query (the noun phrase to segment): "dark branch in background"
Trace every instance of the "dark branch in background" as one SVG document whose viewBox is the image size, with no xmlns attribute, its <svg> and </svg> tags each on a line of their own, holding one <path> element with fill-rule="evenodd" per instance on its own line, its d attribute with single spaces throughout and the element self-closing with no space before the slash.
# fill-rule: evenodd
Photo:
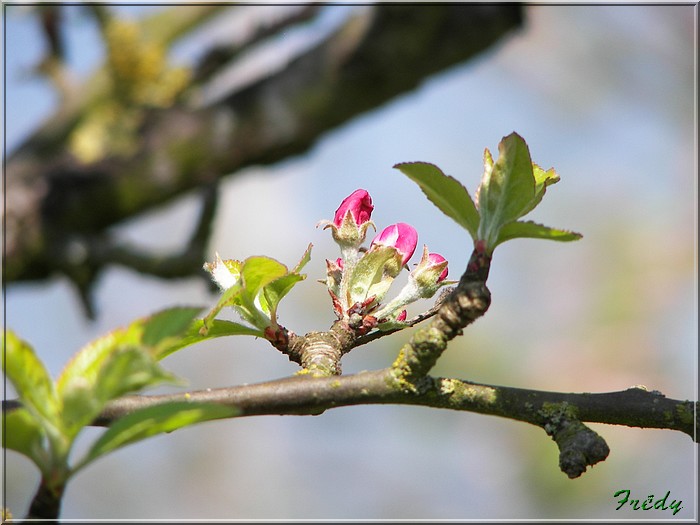
<svg viewBox="0 0 700 525">
<path fill-rule="evenodd" d="M 154 253 L 147 253 L 136 247 L 117 242 L 107 235 L 83 236 L 76 236 L 63 246 L 66 251 L 54 253 L 54 265 L 68 275 L 77 287 L 86 316 L 92 319 L 95 314 L 93 300 L 91 293 L 91 285 L 96 276 L 104 267 L 114 264 L 125 266 L 144 274 L 148 274 L 167 279 L 185 278 L 199 273 L 208 280 L 208 275 L 202 270 L 202 261 L 206 259 L 206 252 L 218 201 L 218 183 L 211 183 L 201 188 L 202 202 L 199 217 L 195 228 L 190 238 L 180 252 L 165 255 Z"/>
<path fill-rule="evenodd" d="M 364 8 L 327 38 L 291 61 L 286 67 L 203 106 L 196 106 L 197 86 L 191 86 L 175 104 L 166 108 L 146 108 L 138 133 L 137 152 L 127 156 L 112 155 L 85 165 L 70 153 L 66 139 L 90 110 L 90 102 L 106 88 L 104 71 L 74 93 L 55 116 L 7 158 L 7 187 L 5 276 L 8 282 L 44 279 L 57 270 L 55 254 L 66 252 L 77 237 L 95 239 L 104 235 L 105 229 L 217 178 L 253 164 L 272 163 L 306 151 L 321 135 L 419 85 L 426 77 L 460 63 L 488 48 L 521 23 L 521 7 L 516 5 L 383 5 Z M 153 33 L 170 31 L 160 39 L 169 43 L 191 26 L 217 13 L 221 6 L 189 6 L 196 21 L 179 19 L 171 24 L 151 24 Z M 87 258 L 70 273 L 83 289 L 90 287 L 98 270 Z M 176 14 L 189 13 L 181 6 L 172 9 Z M 203 78 L 211 78 L 212 72 L 200 72 Z M 250 39 L 256 40 L 262 32 L 254 32 Z"/>
</svg>

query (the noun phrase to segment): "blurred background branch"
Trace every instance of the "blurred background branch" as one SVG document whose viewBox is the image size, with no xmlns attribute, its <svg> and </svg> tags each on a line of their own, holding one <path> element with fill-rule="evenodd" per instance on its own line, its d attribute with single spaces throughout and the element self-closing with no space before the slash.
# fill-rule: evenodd
<svg viewBox="0 0 700 525">
<path fill-rule="evenodd" d="M 49 44 L 44 68 L 63 97 L 58 111 L 8 156 L 6 164 L 6 246 L 5 277 L 8 282 L 44 280 L 56 271 L 64 273 L 77 285 L 89 315 L 91 285 L 105 264 L 117 263 L 166 278 L 173 275 L 167 264 L 132 264 L 137 260 L 144 263 L 144 254 L 127 255 L 128 247 L 108 245 L 105 229 L 204 184 L 208 185 L 249 165 L 273 163 L 305 151 L 325 133 L 417 86 L 432 74 L 470 59 L 522 24 L 519 5 L 440 5 L 428 10 L 416 5 L 379 5 L 356 10 L 336 28 L 281 65 L 246 81 L 232 74 L 240 56 L 260 42 L 285 36 L 285 32 L 314 18 L 317 6 L 299 6 L 294 10 L 280 10 L 279 16 L 250 22 L 249 30 L 228 43 L 212 45 L 193 68 L 173 67 L 167 61 L 168 47 L 229 9 L 235 14 L 241 7 L 218 4 L 169 8 L 134 22 L 116 18 L 106 5 L 85 6 L 97 21 L 106 49 L 105 63 L 89 78 L 78 85 L 61 62 L 61 6 L 36 6 Z M 76 251 L 76 237 L 101 248 Z M 193 263 L 184 273 L 196 274 L 199 268 Z"/>
</svg>

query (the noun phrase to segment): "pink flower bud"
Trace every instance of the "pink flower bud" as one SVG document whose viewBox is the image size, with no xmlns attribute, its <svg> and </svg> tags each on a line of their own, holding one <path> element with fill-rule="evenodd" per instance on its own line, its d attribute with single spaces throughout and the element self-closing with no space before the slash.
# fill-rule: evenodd
<svg viewBox="0 0 700 525">
<path fill-rule="evenodd" d="M 428 257 L 428 261 L 430 265 L 437 265 L 447 260 L 442 256 L 436 253 L 429 253 Z M 446 279 L 448 273 L 448 269 L 446 265 L 443 271 L 442 271 L 437 280 L 437 282 L 441 282 Z"/>
<path fill-rule="evenodd" d="M 337 258 L 335 262 L 336 262 L 337 267 L 342 271 L 344 268 L 344 263 L 342 258 Z"/>
<path fill-rule="evenodd" d="M 400 314 L 397 316 L 396 320 L 399 321 L 405 321 L 407 317 L 407 312 L 406 310 L 402 310 Z"/>
<path fill-rule="evenodd" d="M 386 228 L 372 241 L 371 245 L 391 246 L 397 249 L 402 257 L 402 265 L 405 265 L 411 257 L 416 249 L 418 236 L 416 230 L 411 226 L 405 223 L 397 223 Z"/>
<path fill-rule="evenodd" d="M 367 191 L 363 189 L 358 189 L 344 199 L 337 210 L 336 210 L 333 223 L 340 228 L 348 211 L 350 212 L 357 226 L 358 226 L 370 220 L 371 214 L 374 208 L 371 197 Z"/>
</svg>

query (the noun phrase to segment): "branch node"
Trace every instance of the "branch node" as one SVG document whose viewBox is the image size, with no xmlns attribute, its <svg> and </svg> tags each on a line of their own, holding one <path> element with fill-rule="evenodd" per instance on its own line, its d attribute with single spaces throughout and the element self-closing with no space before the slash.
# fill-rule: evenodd
<svg viewBox="0 0 700 525">
<path fill-rule="evenodd" d="M 577 478 L 586 471 L 588 467 L 606 459 L 610 451 L 608 445 L 602 437 L 578 420 L 575 407 L 566 402 L 558 403 L 545 403 L 538 412 L 544 419 L 542 427 L 545 431 L 556 443 L 560 451 L 559 460 L 560 469 L 571 479 Z"/>
</svg>

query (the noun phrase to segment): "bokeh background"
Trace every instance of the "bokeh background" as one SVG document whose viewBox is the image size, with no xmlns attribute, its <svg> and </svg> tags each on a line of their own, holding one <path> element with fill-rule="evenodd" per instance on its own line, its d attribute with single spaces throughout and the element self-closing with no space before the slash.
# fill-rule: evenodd
<svg viewBox="0 0 700 525">
<path fill-rule="evenodd" d="M 328 133 L 306 153 L 270 166 L 249 168 L 226 181 L 209 252 L 229 259 L 266 254 L 293 266 L 311 241 L 314 245 L 308 276 L 281 305 L 281 322 L 299 333 L 326 328 L 334 320 L 326 290 L 315 280 L 323 278 L 324 259 L 339 256 L 328 232 L 314 227 L 320 219 L 330 218 L 343 197 L 359 187 L 369 190 L 375 203 L 374 219 L 379 228 L 401 220 L 416 226 L 421 243 L 449 258 L 451 276 L 458 278 L 471 250 L 468 235 L 424 198 L 419 188 L 391 167 L 398 162 L 420 160 L 434 163 L 466 185 L 472 195 L 480 179 L 484 147 L 495 153 L 499 139 L 515 130 L 527 140 L 534 161 L 546 168 L 554 166 L 561 177 L 529 219 L 583 233 L 584 239 L 572 244 L 520 239 L 498 247 L 488 283 L 494 300 L 487 314 L 451 344 L 433 373 L 487 383 L 570 392 L 612 392 L 641 384 L 677 399 L 697 399 L 697 191 L 695 78 L 696 6 L 527 5 L 525 27 L 473 60 L 427 79 L 419 88 Z M 318 417 L 259 417 L 208 423 L 130 446 L 95 463 L 69 484 L 62 511 L 64 519 L 630 519 L 697 518 L 697 447 L 684 433 L 592 424 L 612 448 L 608 459 L 573 481 L 559 471 L 556 445 L 538 428 L 500 418 L 414 407 L 360 406 L 331 410 Z M 34 345 L 54 377 L 82 344 L 136 318 L 175 304 L 214 304 L 216 297 L 199 278 L 166 282 L 115 266 L 102 274 L 96 292 L 97 319 L 87 321 L 72 286 L 63 278 L 6 288 L 5 324 Z M 6 137 L 8 152 L 55 110 L 57 98 L 50 85 L 30 72 L 45 51 L 36 20 L 16 5 L 5 9 Z M 194 346 L 164 360 L 165 367 L 188 380 L 191 389 L 251 383 L 291 375 L 297 368 L 262 340 L 231 338 Z M 180 246 L 192 230 L 200 203 L 192 194 L 114 229 L 124 239 L 164 253 Z M 87 76 L 102 58 L 102 45 L 94 21 L 68 9 L 68 55 L 76 74 Z M 6 503 L 17 516 L 24 515 L 40 477 L 28 460 L 9 451 L 4 458 Z M 408 333 L 353 350 L 343 361 L 345 374 L 388 366 Z M 614 493 L 625 488 L 642 501 L 652 494 L 683 500 L 681 512 L 618 510 Z M 225 29 L 225 20 L 219 20 L 172 51 L 174 63 L 192 63 L 205 36 Z M 325 6 L 319 23 L 305 29 L 311 34 L 358 7 Z M 160 7 L 115 6 L 123 16 L 137 16 Z M 78 455 L 102 430 L 86 429 L 76 449 Z M 303 33 L 275 42 L 281 52 Z"/>
</svg>

